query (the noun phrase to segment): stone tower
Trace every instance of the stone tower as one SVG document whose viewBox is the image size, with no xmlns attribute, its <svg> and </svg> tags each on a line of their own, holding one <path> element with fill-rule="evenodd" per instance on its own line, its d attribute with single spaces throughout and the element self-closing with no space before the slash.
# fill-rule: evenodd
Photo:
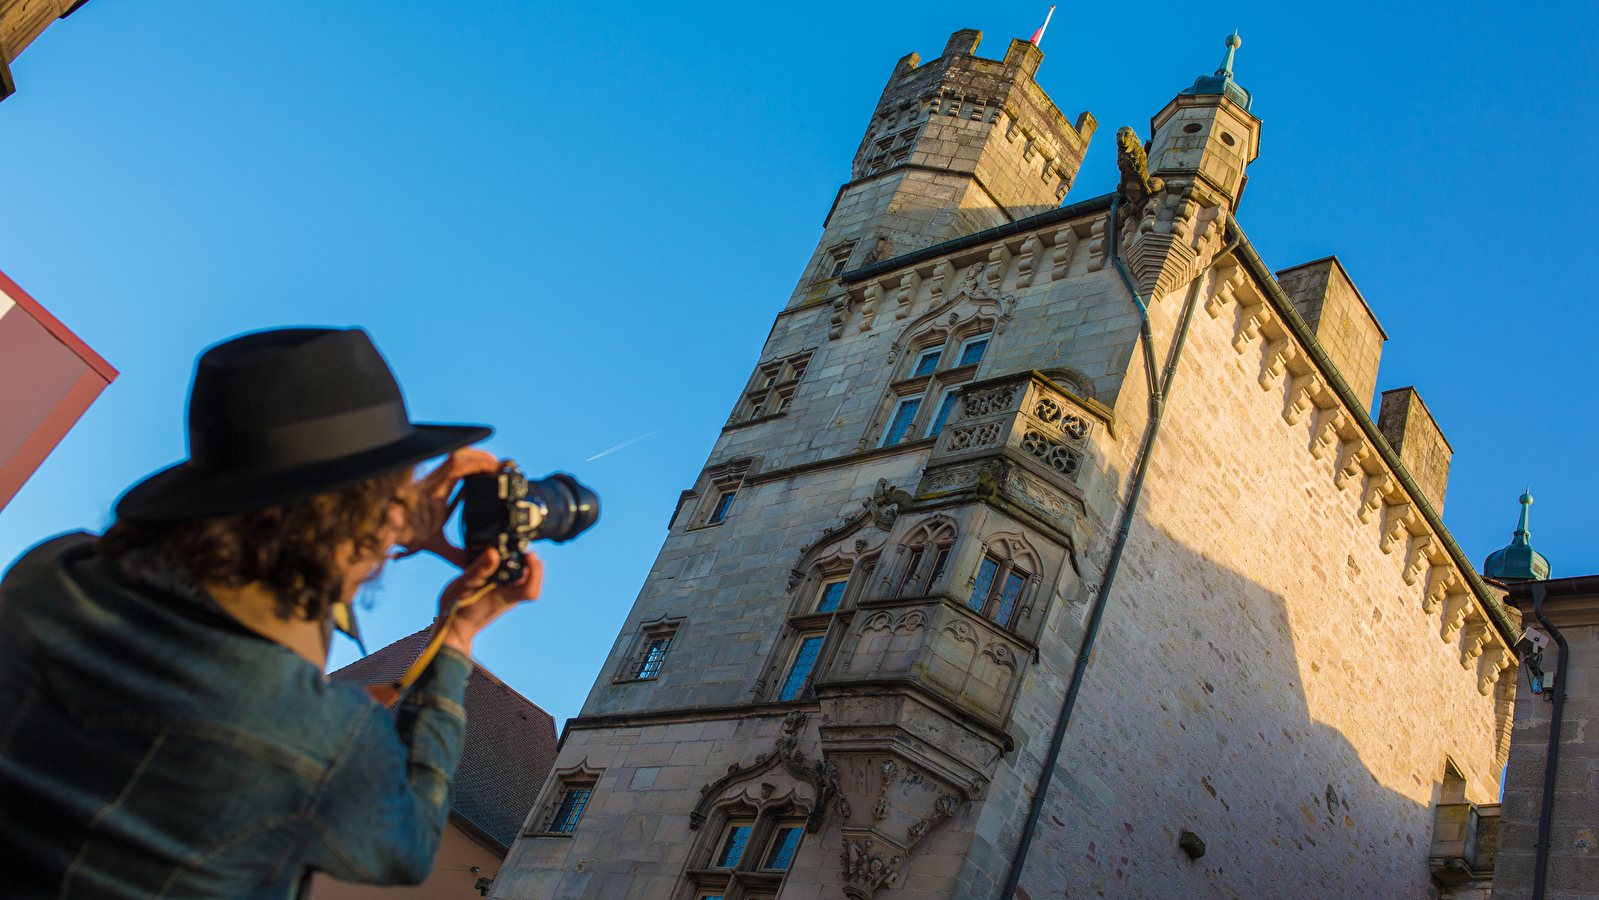
<svg viewBox="0 0 1599 900">
<path fill-rule="evenodd" d="M 500 898 L 990 900 L 1014 872 L 1018 896 L 1430 896 L 1433 811 L 1445 789 L 1480 802 L 1496 793 L 1508 725 L 1509 618 L 1438 520 L 1448 459 L 1419 483 L 1396 446 L 1430 461 L 1436 427 L 1412 390 L 1385 391 L 1381 430 L 1352 384 L 1375 383 L 1381 330 L 1354 284 L 1306 277 L 1290 298 L 1231 219 L 1260 127 L 1227 62 L 1164 105 L 1147 143 L 1130 128 L 1119 134 L 1121 189 L 1058 208 L 1094 125 L 1085 113 L 1071 126 L 1031 80 L 1042 54 L 1015 41 L 1002 62 L 974 57 L 977 32 L 960 31 L 937 62 L 898 64 L 797 292 L 781 310 L 707 462 L 677 502 L 661 552 L 579 716 L 568 722 L 555 769 L 492 889 Z M 1071 719 L 1061 717 L 1069 683 L 1080 686 Z M 1077 668 L 1091 623 L 1101 623 L 1093 650 Z"/>
</svg>

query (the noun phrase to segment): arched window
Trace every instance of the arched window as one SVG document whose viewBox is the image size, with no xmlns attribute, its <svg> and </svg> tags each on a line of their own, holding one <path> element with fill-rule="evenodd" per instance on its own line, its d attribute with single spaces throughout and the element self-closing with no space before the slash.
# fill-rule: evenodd
<svg viewBox="0 0 1599 900">
<path fill-rule="evenodd" d="M 1024 604 L 1030 602 L 1040 571 L 1038 558 L 1018 535 L 994 535 L 987 540 L 982 558 L 972 580 L 972 590 L 966 602 L 968 607 L 1007 629 L 1013 627 Z"/>
<path fill-rule="evenodd" d="M 955 522 L 943 516 L 936 516 L 917 526 L 909 535 L 904 545 L 908 552 L 908 557 L 895 592 L 895 597 L 920 596 L 932 593 L 946 574 L 956 534 Z"/>
<path fill-rule="evenodd" d="M 933 322 L 905 342 L 906 354 L 896 365 L 896 376 L 891 384 L 887 419 L 878 438 L 877 446 L 891 446 L 911 440 L 935 437 L 941 432 L 962 386 L 973 380 L 988 350 L 992 335 L 992 322 L 975 318 L 962 325 Z"/>
<path fill-rule="evenodd" d="M 735 897 L 745 900 L 775 899 L 806 838 L 806 820 L 814 802 L 814 787 L 793 777 L 783 764 L 765 769 L 749 781 L 728 786 L 700 827 L 687 863 L 684 882 L 674 896 L 692 900 Z"/>
</svg>

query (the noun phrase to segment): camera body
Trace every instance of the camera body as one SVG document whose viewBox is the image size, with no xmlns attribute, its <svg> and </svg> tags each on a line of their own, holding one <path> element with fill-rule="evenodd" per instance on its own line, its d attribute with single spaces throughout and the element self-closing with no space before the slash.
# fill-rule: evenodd
<svg viewBox="0 0 1599 900">
<path fill-rule="evenodd" d="M 497 584 L 512 584 L 523 576 L 523 556 L 532 540 L 546 539 L 558 543 L 567 542 L 596 523 L 599 515 L 598 495 L 567 473 L 555 473 L 542 480 L 529 480 L 514 462 L 505 461 L 496 473 L 465 476 L 462 480 L 461 493 L 463 539 L 469 558 L 475 558 L 488 548 L 497 549 L 502 563 L 490 579 Z"/>
</svg>

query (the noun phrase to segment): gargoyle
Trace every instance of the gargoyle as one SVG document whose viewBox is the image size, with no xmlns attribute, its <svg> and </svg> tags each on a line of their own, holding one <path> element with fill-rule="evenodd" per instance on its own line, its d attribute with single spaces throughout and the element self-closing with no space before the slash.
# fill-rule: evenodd
<svg viewBox="0 0 1599 900">
<path fill-rule="evenodd" d="M 861 505 L 883 528 L 892 525 L 899 508 L 904 508 L 914 502 L 914 497 L 904 490 L 891 487 L 886 479 L 880 478 L 876 487 L 870 496 Z"/>
<path fill-rule="evenodd" d="M 1148 174 L 1146 152 L 1135 131 L 1131 127 L 1123 126 L 1117 131 L 1118 157 L 1118 167 L 1121 173 L 1121 181 L 1118 189 L 1128 209 L 1138 209 L 1146 199 L 1164 189 L 1164 180 Z"/>
</svg>

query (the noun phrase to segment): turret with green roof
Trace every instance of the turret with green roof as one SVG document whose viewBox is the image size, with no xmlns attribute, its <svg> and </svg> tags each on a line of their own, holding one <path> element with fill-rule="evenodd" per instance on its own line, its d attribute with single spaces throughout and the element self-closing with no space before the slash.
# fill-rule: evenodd
<svg viewBox="0 0 1599 900">
<path fill-rule="evenodd" d="M 1503 582 L 1516 582 L 1534 580 L 1544 580 L 1550 577 L 1550 564 L 1544 556 L 1532 549 L 1530 542 L 1529 518 L 1530 506 L 1534 502 L 1529 490 L 1520 497 L 1521 509 L 1519 521 L 1511 543 L 1505 547 L 1490 554 L 1485 561 L 1482 573 L 1484 577 Z"/>
</svg>

